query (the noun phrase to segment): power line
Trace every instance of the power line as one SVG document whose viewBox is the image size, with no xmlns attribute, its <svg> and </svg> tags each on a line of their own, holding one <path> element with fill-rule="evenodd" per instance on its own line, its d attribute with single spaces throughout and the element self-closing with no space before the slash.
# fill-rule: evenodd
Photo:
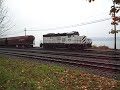
<svg viewBox="0 0 120 90">
<path fill-rule="evenodd" d="M 89 22 L 82 23 L 80 24 L 70 25 L 68 26 L 64 26 L 52 28 L 43 29 L 39 29 L 35 30 L 35 29 L 30 30 L 26 30 L 26 29 L 22 31 L 18 32 L 14 32 L 14 33 L 8 35 L 13 35 L 21 33 L 28 31 L 35 31 L 48 30 L 54 30 L 61 29 L 70 28 L 82 26 L 96 23 L 106 21 L 111 19 L 111 16 L 110 18 L 106 18 L 93 21 Z"/>
<path fill-rule="evenodd" d="M 109 15 L 109 11 L 107 12 L 106 12 L 94 15 L 91 16 L 78 18 L 79 19 L 87 19 L 90 18 L 88 19 L 96 17 L 103 15 L 107 14 L 108 15 Z M 35 30 L 39 29 L 41 27 L 32 27 L 34 28 L 30 28 L 30 30 Z M 103 17 L 104 17 L 105 16 L 103 16 Z M 36 29 L 36 28 L 37 28 L 38 29 Z"/>
<path fill-rule="evenodd" d="M 8 34 L 8 36 L 10 36 L 13 35 L 11 36 L 18 34 L 25 32 L 23 31 L 18 31 L 20 32 L 16 32 Z"/>
<path fill-rule="evenodd" d="M 79 24 L 72 25 L 66 26 L 57 27 L 53 28 L 42 29 L 38 29 L 28 30 L 25 31 L 35 31 L 48 30 L 54 30 L 61 29 L 70 28 L 82 26 L 96 23 L 106 21 L 111 19 L 111 16 L 110 18 L 106 18 L 93 21 L 89 22 L 87 22 Z"/>
</svg>

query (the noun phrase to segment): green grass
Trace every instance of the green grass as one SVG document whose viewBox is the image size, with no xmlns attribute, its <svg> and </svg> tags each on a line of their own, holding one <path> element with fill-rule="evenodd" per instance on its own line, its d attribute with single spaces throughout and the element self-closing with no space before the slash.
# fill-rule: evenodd
<svg viewBox="0 0 120 90">
<path fill-rule="evenodd" d="M 41 64 L 36 62 L 26 60 L 22 60 L 14 59 L 3 56 L 0 55 L 0 90 L 120 90 L 120 81 L 118 81 L 102 77 L 100 77 L 95 75 L 91 75 L 87 73 L 77 70 L 72 70 L 68 68 L 65 67 Z"/>
</svg>

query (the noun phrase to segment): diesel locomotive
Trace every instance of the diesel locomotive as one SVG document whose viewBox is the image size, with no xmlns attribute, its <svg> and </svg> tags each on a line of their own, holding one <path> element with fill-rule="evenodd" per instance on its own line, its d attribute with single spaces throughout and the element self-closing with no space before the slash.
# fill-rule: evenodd
<svg viewBox="0 0 120 90">
<path fill-rule="evenodd" d="M 77 31 L 73 31 L 69 33 L 60 33 L 54 34 L 56 33 L 50 33 L 43 35 L 43 44 L 42 42 L 40 46 L 46 49 L 50 48 L 53 49 L 58 48 L 62 48 L 73 49 L 82 50 L 86 48 L 90 48 L 92 45 L 92 40 L 88 38 L 85 36 L 80 36 L 78 32 Z"/>
</svg>

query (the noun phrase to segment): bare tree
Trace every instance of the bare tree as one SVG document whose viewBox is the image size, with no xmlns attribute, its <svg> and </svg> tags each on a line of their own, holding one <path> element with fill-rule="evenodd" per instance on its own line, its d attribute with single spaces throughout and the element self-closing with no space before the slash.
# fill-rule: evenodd
<svg viewBox="0 0 120 90">
<path fill-rule="evenodd" d="M 6 0 L 0 0 L 0 37 L 6 36 L 7 35 L 7 31 L 11 29 L 11 25 L 10 18 L 9 18 L 7 9 L 4 7 L 4 1 Z"/>
</svg>

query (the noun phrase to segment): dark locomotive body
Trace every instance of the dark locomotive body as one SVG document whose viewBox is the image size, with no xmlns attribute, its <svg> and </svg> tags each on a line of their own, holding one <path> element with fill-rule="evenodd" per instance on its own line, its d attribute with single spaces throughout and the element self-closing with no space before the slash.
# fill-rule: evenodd
<svg viewBox="0 0 120 90">
<path fill-rule="evenodd" d="M 31 35 L 26 35 L 28 36 L 22 36 L 14 37 L 4 38 L 0 38 L 0 47 L 11 47 L 24 48 L 28 48 L 33 47 L 35 37 Z"/>
<path fill-rule="evenodd" d="M 73 49 L 82 50 L 86 48 L 90 48 L 92 44 L 92 43 L 91 39 L 89 39 L 85 36 L 79 36 L 79 33 L 75 31 L 68 33 L 56 33 L 58 34 L 51 33 L 43 35 L 43 44 L 40 45 L 44 47 L 42 48 L 47 48 L 45 49 L 51 48 L 49 49 L 62 48 Z"/>
</svg>

